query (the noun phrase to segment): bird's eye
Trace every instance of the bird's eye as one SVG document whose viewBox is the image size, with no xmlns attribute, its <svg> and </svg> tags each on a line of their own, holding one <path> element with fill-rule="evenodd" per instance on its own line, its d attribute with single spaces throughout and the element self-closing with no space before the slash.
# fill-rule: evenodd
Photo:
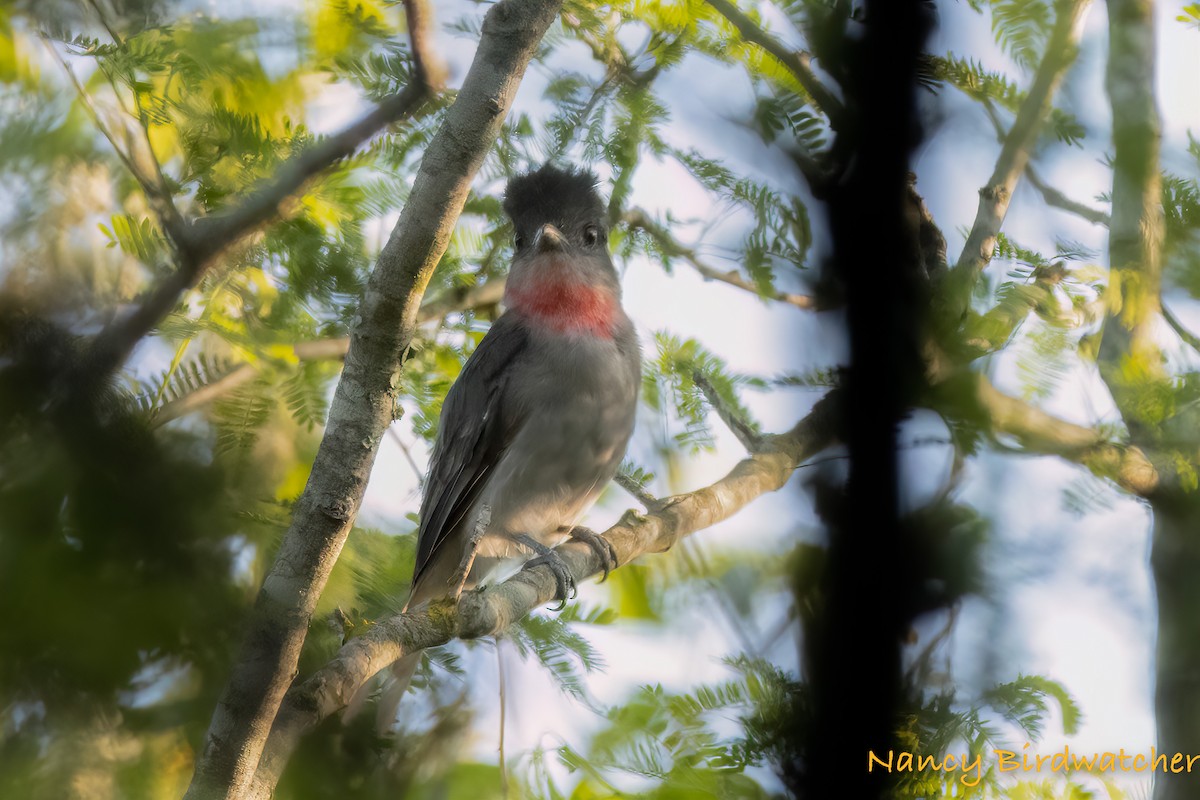
<svg viewBox="0 0 1200 800">
<path fill-rule="evenodd" d="M 594 225 L 587 225 L 584 230 L 584 241 L 587 246 L 592 246 L 596 244 L 599 239 L 599 229 Z"/>
<path fill-rule="evenodd" d="M 525 244 L 525 240 L 524 236 L 518 233 L 514 238 L 514 242 L 515 248 L 519 250 L 523 248 Z"/>
</svg>

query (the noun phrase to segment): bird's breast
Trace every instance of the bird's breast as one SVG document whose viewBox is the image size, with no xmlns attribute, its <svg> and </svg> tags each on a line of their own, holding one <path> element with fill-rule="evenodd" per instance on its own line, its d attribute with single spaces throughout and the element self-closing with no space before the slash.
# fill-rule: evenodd
<svg viewBox="0 0 1200 800">
<path fill-rule="evenodd" d="M 514 410 L 526 421 L 505 454 L 488 489 L 493 525 L 513 533 L 524 533 L 541 538 L 561 526 L 575 524 L 612 477 L 622 459 L 633 429 L 640 373 L 636 352 L 631 355 L 616 340 L 591 337 L 564 337 L 547 331 L 535 332 L 527 352 L 532 355 L 513 365 L 506 401 L 512 401 Z"/>
</svg>

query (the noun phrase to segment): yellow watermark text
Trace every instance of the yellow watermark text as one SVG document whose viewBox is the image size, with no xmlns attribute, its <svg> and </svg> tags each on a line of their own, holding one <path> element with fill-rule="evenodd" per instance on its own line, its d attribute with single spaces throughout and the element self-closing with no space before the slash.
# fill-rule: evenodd
<svg viewBox="0 0 1200 800">
<path fill-rule="evenodd" d="M 1159 753 L 1152 747 L 1147 751 L 1127 751 L 1123 748 L 1115 752 L 1074 753 L 1068 745 L 1051 753 L 1032 752 L 1030 743 L 1026 743 L 1021 750 L 992 749 L 988 761 L 994 763 L 997 773 L 1034 772 L 1077 772 L 1100 773 L 1135 772 L 1190 773 L 1195 769 L 1200 773 L 1200 754 Z M 964 785 L 973 787 L 979 784 L 987 770 L 984 753 L 932 755 L 890 750 L 884 755 L 871 750 L 867 754 L 867 771 L 872 772 L 878 769 L 890 773 L 943 772 L 948 774 L 959 773 L 958 779 Z"/>
</svg>

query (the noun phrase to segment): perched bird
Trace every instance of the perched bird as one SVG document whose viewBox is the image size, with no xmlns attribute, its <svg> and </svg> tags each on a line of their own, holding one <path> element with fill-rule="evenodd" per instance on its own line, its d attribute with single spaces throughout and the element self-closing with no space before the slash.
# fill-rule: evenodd
<svg viewBox="0 0 1200 800">
<path fill-rule="evenodd" d="M 509 181 L 503 206 L 515 229 L 515 253 L 504 296 L 506 308 L 477 346 L 445 399 L 421 507 L 415 570 L 407 608 L 456 594 L 478 583 L 500 561 L 527 554 L 534 557 L 527 565 L 546 564 L 554 573 L 561 603 L 574 591 L 574 578 L 552 547 L 570 536 L 589 542 L 609 568 L 617 564 L 607 541 L 576 525 L 615 474 L 633 431 L 640 378 L 640 352 L 634 328 L 621 306 L 621 287 L 608 250 L 605 207 L 591 172 L 547 166 Z M 397 703 L 419 661 L 420 653 L 402 659 L 393 669 L 400 681 L 389 693 Z M 385 698 L 380 712 L 394 713 Z"/>
</svg>

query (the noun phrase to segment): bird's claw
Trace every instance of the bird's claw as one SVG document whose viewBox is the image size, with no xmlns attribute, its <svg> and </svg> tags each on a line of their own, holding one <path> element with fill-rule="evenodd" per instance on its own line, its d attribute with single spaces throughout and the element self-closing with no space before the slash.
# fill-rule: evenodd
<svg viewBox="0 0 1200 800">
<path fill-rule="evenodd" d="M 552 610 L 558 611 L 565 608 L 567 601 L 577 596 L 577 588 L 575 579 L 567 565 L 559 555 L 552 550 L 547 551 L 525 563 L 524 569 L 531 569 L 537 566 L 545 565 L 549 568 L 555 580 L 556 586 L 555 600 L 558 600 L 560 604 Z"/>
<path fill-rule="evenodd" d="M 570 537 L 588 545 L 601 561 L 603 574 L 599 582 L 603 583 L 607 578 L 612 570 L 618 567 L 619 563 L 615 549 L 609 540 L 586 527 L 573 527 L 569 532 Z"/>
</svg>

